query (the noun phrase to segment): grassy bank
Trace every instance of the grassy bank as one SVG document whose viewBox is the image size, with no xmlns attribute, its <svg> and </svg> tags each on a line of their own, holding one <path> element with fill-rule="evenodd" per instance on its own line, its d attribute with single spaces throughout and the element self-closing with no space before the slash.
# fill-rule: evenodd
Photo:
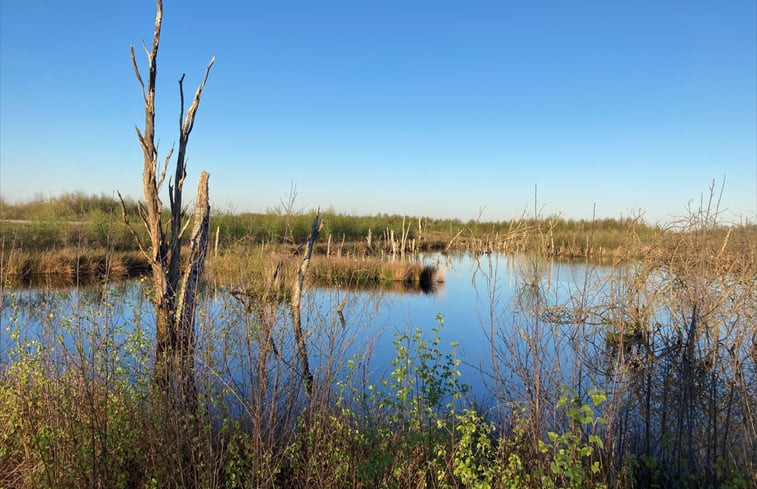
<svg viewBox="0 0 757 489">
<path fill-rule="evenodd" d="M 573 220 L 551 217 L 537 220 L 526 218 L 506 221 L 486 222 L 379 214 L 372 216 L 353 216 L 328 211 L 323 214 L 322 242 L 318 245 L 343 254 L 358 252 L 376 255 L 420 251 L 443 251 L 449 249 L 476 251 L 495 250 L 509 252 L 537 252 L 566 257 L 608 254 L 635 241 L 641 244 L 648 243 L 663 230 L 634 219 Z M 106 196 L 90 196 L 82 194 L 65 194 L 58 197 L 36 199 L 25 203 L 11 204 L 0 200 L 0 229 L 6 250 L 13 247 L 29 251 L 82 247 L 113 249 L 123 251 L 135 249 L 133 235 L 123 223 L 118 202 Z M 242 244 L 249 246 L 263 243 L 300 244 L 307 239 L 312 219 L 308 213 L 288 215 L 278 211 L 265 213 L 213 213 L 210 224 L 212 244 L 222 250 L 235 248 Z M 136 203 L 127 201 L 127 212 L 138 233 L 143 232 L 136 210 Z"/>
<path fill-rule="evenodd" d="M 420 252 L 457 250 L 470 252 L 533 253 L 563 259 L 584 259 L 612 261 L 645 257 L 648 249 L 663 239 L 674 241 L 681 238 L 681 234 L 695 232 L 685 221 L 672 223 L 665 226 L 651 226 L 639 219 L 568 220 L 553 216 L 537 219 L 526 217 L 507 221 L 485 222 L 378 214 L 374 216 L 354 216 L 325 211 L 323 215 L 324 227 L 316 247 L 317 254 L 332 256 L 405 256 Z M 6 255 L 13 251 L 29 253 L 63 253 L 67 250 L 104 249 L 120 252 L 136 252 L 135 239 L 121 217 L 120 203 L 104 195 L 65 194 L 58 197 L 42 198 L 12 205 L 0 199 L 0 241 Z M 245 253 L 259 245 L 278 245 L 291 250 L 307 240 L 312 216 L 304 213 L 288 215 L 277 210 L 266 213 L 214 213 L 211 218 L 210 256 L 229 255 L 236 252 Z M 757 239 L 757 224 L 741 223 L 715 227 L 708 232 L 708 238 L 721 244 L 728 235 L 731 249 L 736 243 L 746 252 L 750 240 Z M 136 213 L 136 203 L 127 201 L 127 212 L 136 232 L 145 240 L 144 230 Z"/>
</svg>

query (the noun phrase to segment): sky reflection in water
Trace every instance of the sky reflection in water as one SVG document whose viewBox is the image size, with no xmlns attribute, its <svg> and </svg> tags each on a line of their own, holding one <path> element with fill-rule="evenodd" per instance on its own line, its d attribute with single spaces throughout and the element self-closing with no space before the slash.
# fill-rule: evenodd
<svg viewBox="0 0 757 489">
<path fill-rule="evenodd" d="M 502 335 L 517 308 L 515 304 L 524 276 L 528 276 L 534 263 L 525 257 L 508 257 L 500 255 L 456 255 L 449 258 L 437 254 L 423 257 L 423 261 L 437 263 L 442 268 L 445 279 L 433 293 L 398 293 L 391 290 L 365 291 L 349 291 L 330 289 L 316 289 L 308 293 L 303 304 L 305 327 L 312 329 L 336 320 L 335 312 L 346 292 L 351 299 L 344 312 L 347 328 L 343 340 L 352 334 L 355 341 L 349 351 L 354 354 L 370 350 L 369 374 L 374 381 L 391 374 L 391 361 L 395 356 L 393 341 L 395 334 L 405 332 L 411 335 L 418 327 L 427 341 L 433 337 L 432 329 L 438 327 L 437 314 L 443 317 L 440 348 L 443 353 L 451 352 L 451 343 L 457 343 L 457 355 L 461 360 L 462 382 L 471 385 L 475 398 L 486 392 L 483 379 L 491 369 L 492 352 L 489 337 L 492 327 Z M 152 331 L 152 312 L 143 290 L 143 282 L 132 281 L 109 286 L 109 311 L 106 315 L 74 314 L 75 310 L 86 311 L 86 307 L 103 300 L 102 290 L 97 288 L 48 289 L 42 288 L 6 291 L 0 316 L 0 361 L 7 361 L 12 343 L 8 328 L 21 327 L 29 335 L 44 343 L 54 337 L 59 324 L 63 321 L 96 324 L 100 333 L 110 328 L 122 335 L 126 325 L 138 324 L 148 331 Z M 536 265 L 545 276 L 541 289 L 547 303 L 561 303 L 591 274 L 602 273 L 602 267 L 540 261 Z M 205 313 L 205 322 L 233 320 L 239 305 L 221 290 L 209 296 Z M 311 362 L 318 366 L 320 348 L 315 348 Z M 66 346 L 72 348 L 75 339 L 70 336 L 65 339 Z"/>
</svg>

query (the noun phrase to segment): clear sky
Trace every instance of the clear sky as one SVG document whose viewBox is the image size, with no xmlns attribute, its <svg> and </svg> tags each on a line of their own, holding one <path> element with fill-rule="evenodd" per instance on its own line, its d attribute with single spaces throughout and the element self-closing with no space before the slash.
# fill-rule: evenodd
<svg viewBox="0 0 757 489">
<path fill-rule="evenodd" d="M 158 60 L 157 124 L 162 156 L 178 138 L 178 79 L 184 72 L 187 97 L 193 93 L 211 56 L 216 57 L 190 140 L 187 189 L 193 195 L 200 170 L 210 171 L 211 204 L 218 210 L 259 211 L 276 206 L 296 182 L 298 209 L 321 207 L 352 214 L 392 213 L 441 217 L 508 219 L 532 208 L 536 185 L 540 214 L 590 219 L 595 204 L 597 217 L 619 217 L 641 209 L 649 222 L 666 222 L 684 213 L 690 200 L 697 204 L 713 180 L 726 183 L 722 204 L 730 218 L 757 218 L 757 0 L 699 1 L 511 1 L 507 0 L 259 1 L 165 1 L 163 31 Z M 129 60 L 129 44 L 134 42 L 142 68 L 146 61 L 139 43 L 151 43 L 155 6 L 150 0 L 104 1 L 0 0 L 0 193 L 11 202 L 75 191 L 141 197 L 142 154 L 133 127 L 144 123 L 141 94 Z"/>
</svg>

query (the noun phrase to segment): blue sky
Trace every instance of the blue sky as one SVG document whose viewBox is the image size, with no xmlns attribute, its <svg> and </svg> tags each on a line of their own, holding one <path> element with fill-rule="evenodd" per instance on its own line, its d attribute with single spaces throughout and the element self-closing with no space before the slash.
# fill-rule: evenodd
<svg viewBox="0 0 757 489">
<path fill-rule="evenodd" d="M 193 93 L 211 56 L 216 57 L 190 141 L 187 187 L 192 194 L 200 170 L 210 171 L 211 204 L 219 210 L 258 211 L 277 206 L 295 182 L 298 209 L 321 207 L 352 214 L 386 213 L 500 220 L 532 210 L 535 185 L 540 214 L 578 218 L 605 217 L 621 217 L 641 209 L 649 222 L 667 222 L 684 213 L 690 200 L 697 204 L 713 180 L 726 184 L 722 203 L 729 219 L 757 218 L 757 9 L 755 0 L 703 1 L 391 1 L 165 1 L 163 30 L 158 61 L 157 123 L 162 156 L 178 138 L 178 78 L 186 72 L 185 92 Z M 0 190 L 4 199 L 15 202 L 73 191 L 140 196 L 142 157 L 133 126 L 143 124 L 142 98 L 128 58 L 129 44 L 134 42 L 142 68 L 145 60 L 139 43 L 151 42 L 155 4 L 147 0 L 129 2 L 1 0 L 0 8 Z"/>
</svg>

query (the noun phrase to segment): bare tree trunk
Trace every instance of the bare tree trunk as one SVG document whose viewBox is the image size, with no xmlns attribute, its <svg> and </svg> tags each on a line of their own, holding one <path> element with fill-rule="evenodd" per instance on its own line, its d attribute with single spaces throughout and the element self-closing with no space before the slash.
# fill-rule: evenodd
<svg viewBox="0 0 757 489">
<path fill-rule="evenodd" d="M 180 347 L 179 361 L 183 393 L 190 406 L 194 406 L 197 400 L 194 376 L 194 355 L 195 343 L 194 324 L 199 282 L 203 272 L 208 240 L 210 208 L 208 194 L 208 185 L 209 173 L 202 171 L 200 177 L 198 187 L 193 229 L 190 238 L 190 248 L 187 266 L 182 277 L 176 309 Z"/>
<path fill-rule="evenodd" d="M 318 210 L 312 226 L 311 232 L 308 240 L 306 253 L 302 263 L 298 271 L 298 275 L 292 293 L 291 308 L 293 327 L 301 364 L 302 375 L 308 397 L 312 397 L 313 389 L 313 376 L 310 370 L 306 345 L 302 328 L 301 317 L 301 296 L 307 271 L 312 254 L 314 244 L 322 228 L 322 222 L 320 216 L 320 210 Z"/>
<path fill-rule="evenodd" d="M 179 122 L 179 148 L 174 179 L 169 178 L 170 218 L 170 230 L 165 229 L 162 220 L 163 204 L 159 195 L 173 151 L 172 146 L 165 159 L 162 169 L 158 175 L 158 150 L 155 143 L 155 94 L 158 52 L 163 13 L 162 0 L 158 0 L 152 48 L 148 54 L 148 75 L 146 87 L 141 76 L 132 45 L 130 51 L 132 64 L 143 94 L 145 105 L 145 120 L 144 133 L 137 126 L 136 131 L 144 154 L 143 177 L 144 203 L 138 202 L 139 214 L 148 232 L 150 244 L 143 243 L 133 227 L 129 226 L 142 252 L 151 264 L 154 293 L 152 300 L 155 308 L 156 331 L 155 380 L 168 394 L 172 385 L 177 386 L 177 401 L 193 404 L 196 397 L 193 368 L 194 356 L 194 322 L 197 287 L 203 268 L 206 254 L 210 206 L 208 196 L 208 173 L 204 172 L 200 175 L 192 235 L 190 239 L 190 254 L 183 273 L 180 269 L 182 239 L 189 222 L 184 220 L 182 205 L 183 186 L 186 175 L 186 150 L 202 92 L 215 58 L 209 62 L 203 78 L 185 115 L 184 111 L 183 74 L 179 81 L 181 102 Z M 122 200 L 122 212 L 126 221 L 126 211 Z"/>
</svg>

